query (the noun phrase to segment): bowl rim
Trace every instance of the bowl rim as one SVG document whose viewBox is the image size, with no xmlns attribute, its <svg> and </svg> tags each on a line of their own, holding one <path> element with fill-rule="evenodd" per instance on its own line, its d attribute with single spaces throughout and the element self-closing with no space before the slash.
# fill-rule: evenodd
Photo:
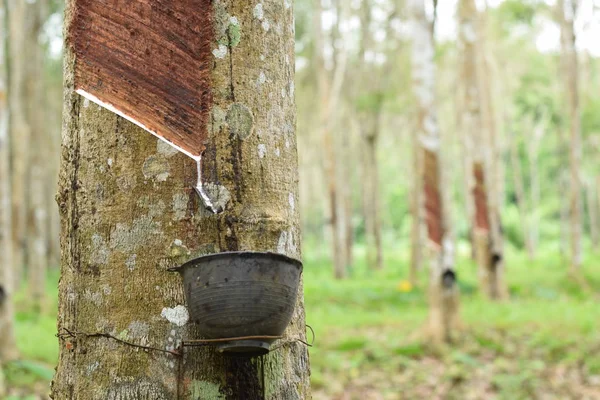
<svg viewBox="0 0 600 400">
<path fill-rule="evenodd" d="M 232 256 L 238 256 L 242 258 L 246 257 L 261 256 L 269 257 L 295 265 L 302 273 L 303 267 L 303 263 L 299 260 L 280 253 L 270 252 L 248 251 L 230 251 L 228 252 L 213 253 L 194 258 L 177 267 L 169 268 L 167 272 L 180 272 L 191 266 L 199 267 L 199 261 L 209 261 L 215 259 L 226 258 Z"/>
</svg>

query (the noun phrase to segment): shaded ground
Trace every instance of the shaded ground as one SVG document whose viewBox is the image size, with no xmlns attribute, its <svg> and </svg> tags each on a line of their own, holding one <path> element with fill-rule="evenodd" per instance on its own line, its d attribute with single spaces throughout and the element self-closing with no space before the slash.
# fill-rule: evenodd
<svg viewBox="0 0 600 400">
<path fill-rule="evenodd" d="M 406 399 L 600 399 L 600 295 L 600 258 L 587 260 L 584 270 L 592 291 L 583 292 L 567 275 L 566 268 L 558 255 L 552 254 L 532 264 L 519 254 L 509 254 L 511 301 L 496 305 L 480 298 L 476 290 L 475 269 L 465 257 L 460 262 L 463 330 L 457 333 L 455 343 L 445 348 L 434 348 L 420 339 L 419 330 L 426 318 L 427 310 L 423 292 L 405 283 L 407 259 L 392 256 L 386 260 L 386 272 L 372 272 L 360 263 L 365 254 L 357 253 L 358 265 L 353 269 L 350 280 L 339 282 L 332 279 L 331 268 L 317 246 L 305 253 L 305 294 L 308 322 L 316 332 L 316 342 L 311 351 L 313 393 L 315 399 L 351 400 Z M 55 272 L 47 285 L 51 300 L 46 313 L 39 315 L 30 312 L 23 292 L 18 299 L 18 341 L 23 360 L 11 364 L 5 371 L 5 378 L 12 387 L 11 400 L 45 398 L 57 358 L 55 331 L 56 288 L 57 276 Z"/>
</svg>

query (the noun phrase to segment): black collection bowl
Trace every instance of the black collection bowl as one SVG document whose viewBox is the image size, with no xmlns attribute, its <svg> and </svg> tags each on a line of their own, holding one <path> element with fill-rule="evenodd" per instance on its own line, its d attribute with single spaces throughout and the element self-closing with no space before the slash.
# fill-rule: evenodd
<svg viewBox="0 0 600 400">
<path fill-rule="evenodd" d="M 220 352 L 254 356 L 268 353 L 272 343 L 283 334 L 291 320 L 295 308 L 302 267 L 302 262 L 280 254 L 253 252 L 225 252 L 199 257 L 171 270 L 181 273 L 191 321 L 198 324 L 199 333 L 206 339 L 251 338 L 219 342 L 217 347 Z"/>
</svg>

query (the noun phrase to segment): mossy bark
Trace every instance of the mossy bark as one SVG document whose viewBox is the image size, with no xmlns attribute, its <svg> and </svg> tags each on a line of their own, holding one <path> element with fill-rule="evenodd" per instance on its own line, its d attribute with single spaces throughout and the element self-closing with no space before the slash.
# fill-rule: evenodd
<svg viewBox="0 0 600 400">
<path fill-rule="evenodd" d="M 293 340 L 305 337 L 303 298 L 300 292 L 295 314 L 281 347 L 264 358 L 249 360 L 227 358 L 208 348 L 186 349 L 183 359 L 169 353 L 184 339 L 199 338 L 193 325 L 186 323 L 185 313 L 178 318 L 164 318 L 185 302 L 180 278 L 166 271 L 198 255 L 237 250 L 273 251 L 297 258 L 301 256 L 299 223 L 294 91 L 294 31 L 291 1 L 240 2 L 223 0 L 214 2 L 215 56 L 212 70 L 213 100 L 209 138 L 202 162 L 202 181 L 211 200 L 225 209 L 217 215 L 207 210 L 193 189 L 197 180 L 194 160 L 176 152 L 141 129 L 110 112 L 88 102 L 73 92 L 73 51 L 66 45 L 63 157 L 58 200 L 62 219 L 61 247 L 62 259 L 59 311 L 60 359 L 52 390 L 53 399 L 310 399 L 308 354 L 305 346 Z M 89 336 L 98 332 L 153 349 L 143 350 L 107 337 Z M 75 0 L 69 0 L 65 21 L 70 24 Z"/>
</svg>

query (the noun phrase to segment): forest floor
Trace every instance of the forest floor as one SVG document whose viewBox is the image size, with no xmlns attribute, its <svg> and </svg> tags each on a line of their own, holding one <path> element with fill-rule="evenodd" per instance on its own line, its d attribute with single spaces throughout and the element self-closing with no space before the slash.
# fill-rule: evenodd
<svg viewBox="0 0 600 400">
<path fill-rule="evenodd" d="M 427 305 L 423 289 L 427 274 L 421 273 L 422 284 L 413 289 L 406 281 L 407 257 L 388 255 L 385 271 L 369 271 L 363 263 L 364 255 L 359 249 L 350 278 L 342 282 L 332 279 L 331 267 L 322 253 L 327 249 L 305 251 L 305 297 L 308 324 L 315 330 L 316 338 L 311 354 L 313 396 L 317 399 L 349 400 L 410 399 L 600 399 L 600 256 L 587 260 L 583 269 L 592 290 L 584 291 L 568 277 L 564 261 L 556 254 L 549 254 L 532 263 L 519 253 L 510 254 L 507 274 L 511 295 L 510 302 L 493 303 L 481 298 L 477 292 L 475 266 L 465 257 L 458 258 L 463 329 L 457 333 L 454 344 L 439 349 L 424 341 L 420 333 L 427 316 Z M 56 318 L 57 273 L 53 272 L 48 282 L 49 305 L 43 314 L 35 313 L 27 307 L 25 292 L 18 296 L 17 334 L 22 360 L 9 365 L 3 373 L 13 393 L 7 400 L 44 399 L 57 362 Z"/>
</svg>

